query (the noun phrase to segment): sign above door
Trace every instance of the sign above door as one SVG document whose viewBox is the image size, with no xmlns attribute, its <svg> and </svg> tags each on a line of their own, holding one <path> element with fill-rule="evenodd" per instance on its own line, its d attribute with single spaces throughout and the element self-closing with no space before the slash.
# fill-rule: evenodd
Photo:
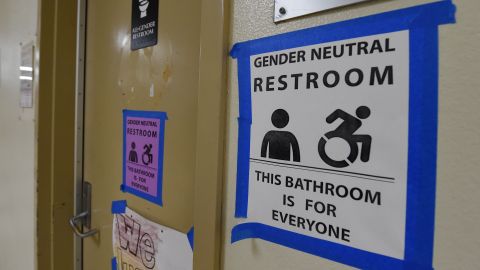
<svg viewBox="0 0 480 270">
<path fill-rule="evenodd" d="M 157 44 L 158 27 L 158 0 L 132 0 L 132 9 L 131 32 L 131 50 L 135 50 L 153 46 Z"/>
<path fill-rule="evenodd" d="M 274 22 L 278 22 L 297 17 L 321 11 L 343 6 L 350 5 L 355 3 L 364 2 L 370 0 L 275 0 L 275 7 Z"/>
</svg>

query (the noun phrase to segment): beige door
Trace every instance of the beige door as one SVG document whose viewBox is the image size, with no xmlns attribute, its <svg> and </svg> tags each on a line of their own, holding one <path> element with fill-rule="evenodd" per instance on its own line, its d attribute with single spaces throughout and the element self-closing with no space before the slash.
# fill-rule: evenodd
<svg viewBox="0 0 480 270">
<path fill-rule="evenodd" d="M 214 9 L 210 18 L 201 19 L 202 2 L 195 0 L 159 0 L 158 45 L 134 51 L 130 50 L 131 5 L 133 0 L 103 0 L 99 1 L 88 1 L 86 12 L 86 42 L 83 165 L 83 179 L 92 184 L 91 227 L 99 230 L 99 234 L 83 239 L 83 269 L 88 270 L 110 269 L 112 255 L 112 224 L 111 203 L 115 200 L 127 200 L 129 207 L 152 221 L 185 233 L 195 225 L 196 242 L 203 247 L 195 252 L 195 269 L 214 269 L 218 266 L 219 224 L 219 202 L 221 166 L 223 123 L 222 109 L 224 100 L 221 91 L 224 50 L 211 54 L 206 48 L 201 51 L 216 61 L 215 66 L 221 73 L 212 77 L 210 82 L 199 82 L 201 65 L 209 66 L 209 62 L 200 56 L 202 39 L 213 45 L 207 48 L 223 46 L 223 26 L 214 25 L 210 29 L 219 34 L 213 38 L 201 35 L 202 24 L 212 24 L 212 18 L 219 18 L 222 22 L 223 18 L 214 14 L 222 14 L 221 1 L 205 1 L 204 5 L 213 5 Z M 166 112 L 168 116 L 165 129 L 163 183 L 163 203 L 162 207 L 120 190 L 122 179 L 122 113 L 123 109 Z M 208 84 L 217 82 L 217 86 L 203 91 Z M 206 256 L 197 255 L 203 252 Z"/>
</svg>

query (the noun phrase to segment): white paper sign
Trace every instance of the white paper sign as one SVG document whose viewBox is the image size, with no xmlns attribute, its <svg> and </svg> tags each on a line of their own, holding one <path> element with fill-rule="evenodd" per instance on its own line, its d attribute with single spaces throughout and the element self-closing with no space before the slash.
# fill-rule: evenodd
<svg viewBox="0 0 480 270">
<path fill-rule="evenodd" d="M 34 49 L 33 42 L 29 42 L 29 43 L 21 47 L 21 63 L 19 68 L 20 74 L 20 108 L 29 108 L 33 107 L 33 53 Z"/>
<path fill-rule="evenodd" d="M 156 224 L 144 218 L 127 207 L 124 214 L 115 214 L 113 221 L 113 249 L 117 262 L 117 270 L 128 270 L 132 269 L 139 270 L 191 270 L 193 267 L 193 253 L 188 241 L 187 235 L 167 227 Z"/>
<path fill-rule="evenodd" d="M 405 240 L 409 95 L 409 31 L 396 32 L 315 45 L 251 56 L 250 60 L 251 80 L 252 122 L 251 126 L 248 219 L 244 222 L 257 222 L 305 235 L 403 260 Z"/>
</svg>

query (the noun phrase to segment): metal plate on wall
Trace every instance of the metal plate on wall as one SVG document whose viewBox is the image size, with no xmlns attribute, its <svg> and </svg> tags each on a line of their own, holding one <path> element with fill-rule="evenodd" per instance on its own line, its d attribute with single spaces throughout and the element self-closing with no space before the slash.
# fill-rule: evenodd
<svg viewBox="0 0 480 270">
<path fill-rule="evenodd" d="M 278 22 L 292 18 L 301 16 L 313 13 L 338 7 L 352 4 L 361 2 L 370 1 L 368 0 L 275 0 L 275 9 L 274 22 Z"/>
</svg>

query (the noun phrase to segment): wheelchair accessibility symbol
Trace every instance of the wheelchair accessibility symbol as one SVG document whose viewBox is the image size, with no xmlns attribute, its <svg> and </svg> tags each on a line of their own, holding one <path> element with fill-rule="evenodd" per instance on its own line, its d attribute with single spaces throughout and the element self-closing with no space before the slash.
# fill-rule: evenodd
<svg viewBox="0 0 480 270">
<path fill-rule="evenodd" d="M 142 155 L 142 160 L 143 164 L 147 166 L 153 163 L 153 155 L 151 153 L 153 145 L 151 144 L 145 144 L 143 148 L 144 148 L 144 153 Z"/>
<path fill-rule="evenodd" d="M 356 117 L 340 109 L 336 110 L 326 118 L 326 123 L 331 124 L 338 119 L 344 120 L 335 130 L 326 133 L 320 140 L 318 144 L 318 151 L 321 158 L 324 162 L 333 167 L 339 168 L 343 168 L 348 166 L 355 162 L 358 157 L 359 151 L 359 144 L 360 146 L 360 160 L 363 162 L 368 162 L 370 158 L 371 143 L 372 139 L 370 135 L 356 134 L 355 133 L 362 125 L 362 119 L 365 119 L 369 117 L 371 112 L 369 108 L 365 106 L 359 106 L 356 111 Z M 342 139 L 348 143 L 350 150 L 349 155 L 343 160 L 333 160 L 326 152 L 326 146 L 329 140 L 334 138 L 338 138 Z"/>
<path fill-rule="evenodd" d="M 356 161 L 360 151 L 360 160 L 363 162 L 369 162 L 372 139 L 370 135 L 358 134 L 354 133 L 362 126 L 362 120 L 367 119 L 371 112 L 368 106 L 361 106 L 356 109 L 356 117 L 338 108 L 325 119 L 328 124 L 332 124 L 339 119 L 343 121 L 337 128 L 324 134 L 320 139 L 318 143 L 318 152 L 321 159 L 327 164 L 333 167 L 338 168 L 348 167 Z M 292 132 L 280 130 L 287 126 L 289 122 L 289 115 L 284 109 L 278 109 L 273 112 L 271 120 L 273 124 L 278 130 L 272 130 L 266 133 L 262 142 L 261 151 L 261 157 L 265 158 L 288 161 L 300 162 L 300 150 L 299 143 Z M 327 145 L 331 139 L 339 139 L 345 141 L 350 149 L 347 157 L 342 160 L 337 160 L 333 158 L 328 154 Z"/>
</svg>

